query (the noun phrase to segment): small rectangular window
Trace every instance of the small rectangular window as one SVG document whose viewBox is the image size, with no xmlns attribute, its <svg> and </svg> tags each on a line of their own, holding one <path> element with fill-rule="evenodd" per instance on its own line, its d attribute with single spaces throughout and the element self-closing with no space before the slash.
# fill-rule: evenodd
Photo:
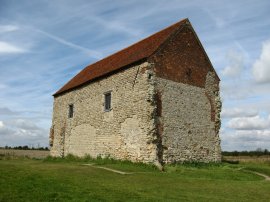
<svg viewBox="0 0 270 202">
<path fill-rule="evenodd" d="M 105 102 L 105 109 L 104 107 L 105 111 L 110 111 L 111 109 L 111 92 L 108 92 L 104 94 Z"/>
<path fill-rule="evenodd" d="M 69 118 L 73 118 L 74 108 L 74 106 L 75 105 L 71 104 L 69 106 L 69 112 L 68 116 Z"/>
</svg>

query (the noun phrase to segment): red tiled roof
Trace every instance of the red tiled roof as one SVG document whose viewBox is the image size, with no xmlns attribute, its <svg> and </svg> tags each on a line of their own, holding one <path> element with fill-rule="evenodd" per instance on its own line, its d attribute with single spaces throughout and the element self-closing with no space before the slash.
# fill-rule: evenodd
<svg viewBox="0 0 270 202">
<path fill-rule="evenodd" d="M 120 69 L 130 64 L 149 57 L 158 49 L 163 42 L 181 26 L 185 24 L 189 19 L 184 19 L 152 35 L 124 49 L 101 60 L 86 67 L 68 82 L 59 90 L 54 94 L 54 96 L 70 90 L 77 87 L 82 85 L 92 80 L 108 74 L 112 72 Z"/>
</svg>

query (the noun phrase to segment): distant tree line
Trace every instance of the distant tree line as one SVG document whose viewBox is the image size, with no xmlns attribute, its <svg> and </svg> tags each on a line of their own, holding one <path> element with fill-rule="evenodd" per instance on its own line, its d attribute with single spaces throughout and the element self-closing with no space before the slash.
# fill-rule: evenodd
<svg viewBox="0 0 270 202">
<path fill-rule="evenodd" d="M 39 147 L 41 146 L 35 147 L 30 147 L 26 145 L 24 146 L 16 146 L 12 147 L 10 146 L 0 147 L 0 148 L 7 149 L 23 150 L 42 150 L 47 151 L 50 149 L 47 147 Z"/>
<path fill-rule="evenodd" d="M 222 155 L 225 156 L 257 156 L 270 155 L 270 151 L 266 149 L 263 149 L 259 148 L 254 151 L 222 151 Z"/>
</svg>

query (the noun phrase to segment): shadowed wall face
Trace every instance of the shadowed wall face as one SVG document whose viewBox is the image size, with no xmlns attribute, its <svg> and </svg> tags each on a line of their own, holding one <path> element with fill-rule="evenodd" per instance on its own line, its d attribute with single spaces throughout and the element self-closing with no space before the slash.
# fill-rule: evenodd
<svg viewBox="0 0 270 202">
<path fill-rule="evenodd" d="M 205 93 L 209 91 L 213 92 L 211 88 L 202 88 L 159 78 L 157 78 L 157 88 L 160 95 L 160 104 L 162 107 L 162 112 L 158 119 L 158 126 L 163 130 L 158 130 L 159 134 L 162 138 L 162 143 L 163 151 L 162 158 L 165 163 L 181 162 L 186 161 L 217 162 L 221 160 L 220 141 L 218 133 L 216 129 L 216 121 L 212 119 L 212 110 L 218 111 L 217 107 L 218 105 L 215 100 L 220 98 L 213 93 L 208 98 Z M 210 102 L 210 98 L 214 105 L 212 106 Z M 209 73 L 209 77 L 214 76 Z"/>
<path fill-rule="evenodd" d="M 192 28 L 187 25 L 178 30 L 149 60 L 153 64 L 156 77 L 156 83 L 155 87 L 156 91 L 158 114 L 157 123 L 159 136 L 162 137 L 162 158 L 164 162 L 169 163 L 177 161 L 202 161 L 206 162 L 213 161 L 221 161 L 221 156 L 220 141 L 219 136 L 221 104 L 219 94 L 219 79 L 213 69 L 197 37 Z"/>
<path fill-rule="evenodd" d="M 210 62 L 207 56 L 196 35 L 191 26 L 187 25 L 180 28 L 176 33 L 171 36 L 168 40 L 149 60 L 151 62 L 155 64 L 154 68 L 157 77 L 173 81 L 187 84 L 199 87 L 204 88 L 205 86 L 206 77 L 209 71 L 214 71 Z M 217 83 L 219 80 L 217 76 L 216 76 Z"/>
</svg>

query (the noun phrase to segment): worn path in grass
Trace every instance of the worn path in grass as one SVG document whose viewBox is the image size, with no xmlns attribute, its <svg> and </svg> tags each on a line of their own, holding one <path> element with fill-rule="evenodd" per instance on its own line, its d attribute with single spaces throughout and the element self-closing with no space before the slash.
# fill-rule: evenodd
<svg viewBox="0 0 270 202">
<path fill-rule="evenodd" d="M 242 171 L 247 172 L 255 174 L 262 177 L 267 181 L 270 181 L 270 177 L 267 175 L 260 172 L 253 171 L 248 169 L 248 168 L 243 167 L 240 167 L 236 169 L 240 171 L 240 170 L 244 170 Z M 270 170 L 270 167 L 269 168 Z"/>
<path fill-rule="evenodd" d="M 20 159 L 14 160 L 0 160 L 0 201 L 87 201 L 269 201 L 270 195 L 270 183 L 261 177 L 254 174 L 245 172 L 241 170 L 237 170 L 238 167 L 225 164 L 214 166 L 192 167 L 194 166 L 172 166 L 166 167 L 166 172 L 162 173 L 152 168 L 121 164 L 116 163 L 112 164 L 96 165 L 98 166 L 129 173 L 130 172 L 139 172 L 131 175 L 122 175 L 106 170 L 89 166 L 83 166 L 81 162 L 47 162 L 39 160 Z M 263 169 L 268 170 L 268 164 Z M 258 170 L 260 165 L 255 165 Z"/>
<path fill-rule="evenodd" d="M 91 166 L 91 167 L 105 170 L 116 173 L 123 175 L 127 175 L 139 173 L 148 173 L 146 172 L 125 172 L 118 170 L 109 168 L 102 166 L 98 166 L 94 164 L 83 164 L 81 165 L 87 166 Z M 245 171 L 252 173 L 253 173 L 262 177 L 267 181 L 270 181 L 270 177 L 262 173 L 257 172 L 248 170 Z M 239 168 L 241 169 L 237 169 L 237 170 L 241 170 L 244 168 Z"/>
<path fill-rule="evenodd" d="M 246 170 L 246 172 L 248 172 L 253 173 L 262 177 L 267 181 L 270 181 L 270 177 L 269 176 L 262 173 L 256 172 L 257 171 Z M 240 170 L 240 169 L 239 168 L 239 170 Z"/>
<path fill-rule="evenodd" d="M 83 164 L 81 165 L 87 166 L 94 167 L 92 168 L 97 168 L 105 170 L 116 173 L 123 175 L 132 174 L 134 173 L 129 172 L 125 172 L 118 170 L 105 167 L 94 165 L 96 164 Z"/>
<path fill-rule="evenodd" d="M 264 177 L 266 181 L 270 181 L 270 177 L 264 174 L 258 172 L 250 171 L 260 176 Z"/>
<path fill-rule="evenodd" d="M 123 175 L 127 175 L 139 173 L 150 173 L 150 171 L 146 172 L 126 172 L 110 168 L 102 166 L 94 165 L 96 164 L 81 164 L 85 166 L 89 166 L 91 167 L 105 170 L 115 173 Z"/>
</svg>

